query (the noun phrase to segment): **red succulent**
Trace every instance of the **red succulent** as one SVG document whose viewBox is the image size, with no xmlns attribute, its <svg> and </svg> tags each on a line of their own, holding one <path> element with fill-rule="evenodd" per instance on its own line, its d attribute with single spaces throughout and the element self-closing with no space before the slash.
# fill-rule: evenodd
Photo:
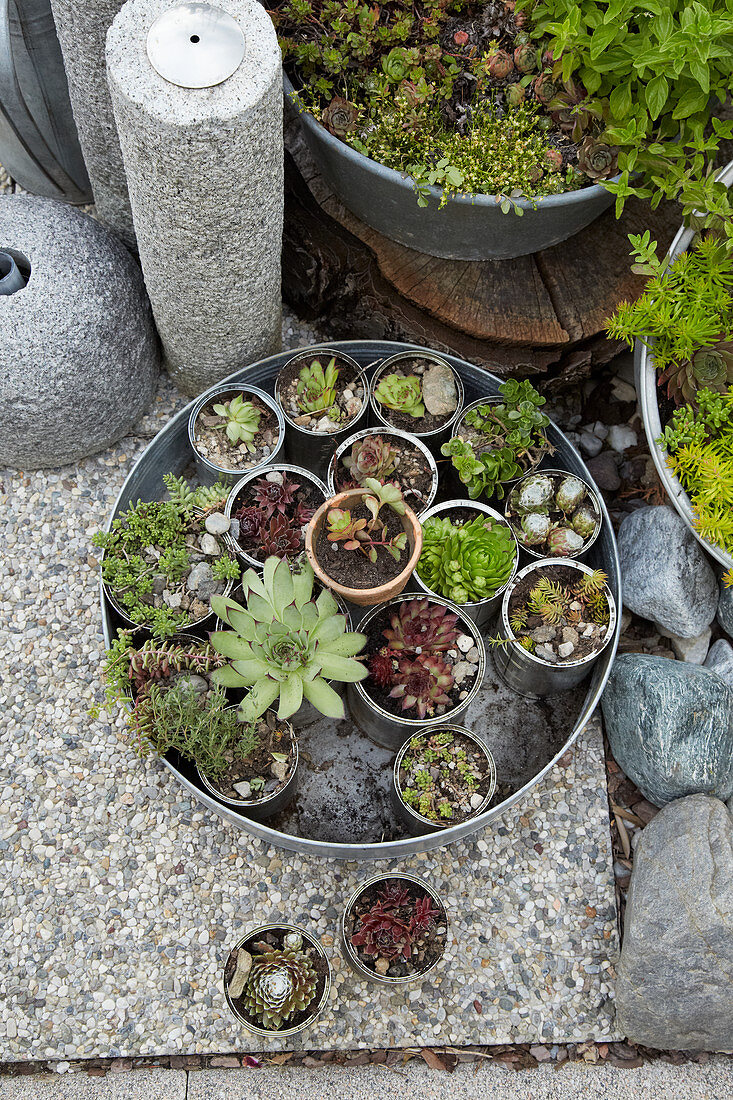
<svg viewBox="0 0 733 1100">
<path fill-rule="evenodd" d="M 401 956 L 406 959 L 410 959 L 412 948 L 412 939 L 409 925 L 398 917 L 393 910 L 383 908 L 378 904 L 359 918 L 358 931 L 351 936 L 351 945 L 361 947 L 367 956 L 378 956 L 390 960 Z"/>
<path fill-rule="evenodd" d="M 292 521 L 282 514 L 275 514 L 270 518 L 269 523 L 263 524 L 260 541 L 260 547 L 265 557 L 274 556 L 281 558 L 288 557 L 300 552 L 303 543 L 301 529 L 293 525 Z"/>
<path fill-rule="evenodd" d="M 416 709 L 419 718 L 434 715 L 437 705 L 449 706 L 451 702 L 450 696 L 445 693 L 453 686 L 454 680 L 450 667 L 437 656 L 422 654 L 414 659 L 403 657 L 400 661 L 394 679 L 395 685 L 389 693 L 390 698 L 402 700 L 402 711 Z"/>
<path fill-rule="evenodd" d="M 263 510 L 266 517 L 268 518 L 276 513 L 285 513 L 288 505 L 293 503 L 295 491 L 300 488 L 299 483 L 291 482 L 282 474 L 282 482 L 272 481 L 262 478 L 253 483 L 253 497 L 256 504 Z"/>
<path fill-rule="evenodd" d="M 369 658 L 368 665 L 371 677 L 379 687 L 384 689 L 392 685 L 394 676 L 394 656 L 388 648 L 384 647 Z"/>
<path fill-rule="evenodd" d="M 409 902 L 409 889 L 398 880 L 392 879 L 387 881 L 383 887 L 378 892 L 378 897 L 383 908 L 398 908 Z"/>
<path fill-rule="evenodd" d="M 415 911 L 411 923 L 411 928 L 414 933 L 419 934 L 429 931 L 434 927 L 436 918 L 440 915 L 440 909 L 433 908 L 432 899 L 429 895 L 426 895 L 415 902 Z"/>
<path fill-rule="evenodd" d="M 426 598 L 403 601 L 391 618 L 391 628 L 384 629 L 383 634 L 393 650 L 409 650 L 426 653 L 446 652 L 454 645 L 459 634 L 455 627 L 458 617 L 442 605 L 431 602 Z"/>
<path fill-rule="evenodd" d="M 257 507 L 244 507 L 234 514 L 234 518 L 239 524 L 238 542 L 245 549 L 259 547 L 263 518 L 262 512 Z"/>
</svg>

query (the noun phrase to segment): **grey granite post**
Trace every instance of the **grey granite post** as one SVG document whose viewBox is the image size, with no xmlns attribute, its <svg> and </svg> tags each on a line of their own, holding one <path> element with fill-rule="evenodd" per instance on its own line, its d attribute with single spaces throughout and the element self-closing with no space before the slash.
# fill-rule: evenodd
<svg viewBox="0 0 733 1100">
<path fill-rule="evenodd" d="M 134 248 L 135 240 L 130 206 L 121 154 L 106 77 L 105 44 L 107 31 L 124 0 L 50 0 L 68 79 L 70 97 L 80 143 L 92 187 L 98 219 L 121 237 L 128 246 Z"/>
<path fill-rule="evenodd" d="M 164 361 L 175 383 L 188 394 L 197 394 L 249 362 L 279 350 L 281 343 L 281 249 L 283 210 L 283 162 L 281 58 L 274 28 L 264 8 L 255 0 L 217 0 L 218 6 L 238 21 L 245 35 L 245 56 L 235 73 L 219 85 L 202 89 L 181 88 L 163 79 L 153 68 L 146 53 L 146 35 L 155 18 L 175 4 L 168 0 L 128 0 L 115 20 L 107 39 L 108 77 L 125 166 L 141 263 L 164 351 Z"/>
</svg>

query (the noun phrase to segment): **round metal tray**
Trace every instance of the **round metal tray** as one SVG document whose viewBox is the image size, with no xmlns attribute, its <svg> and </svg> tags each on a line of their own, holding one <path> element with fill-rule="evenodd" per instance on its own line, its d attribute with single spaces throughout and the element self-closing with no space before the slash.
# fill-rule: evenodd
<svg viewBox="0 0 733 1100">
<path fill-rule="evenodd" d="M 595 710 L 607 680 L 618 643 L 621 602 L 620 573 L 615 541 L 608 513 L 601 499 L 604 523 L 601 534 L 583 560 L 606 571 L 619 612 L 613 641 L 596 665 L 587 686 L 568 702 L 568 716 L 545 759 L 537 759 L 536 771 L 530 754 L 532 773 L 521 786 L 475 819 L 429 835 L 385 840 L 377 839 L 349 840 L 347 830 L 340 825 L 339 813 L 351 798 L 351 776 L 372 767 L 384 781 L 384 795 L 387 802 L 391 754 L 370 743 L 348 721 L 337 724 L 326 719 L 304 731 L 305 738 L 322 737 L 334 758 L 327 782 L 333 792 L 333 813 L 313 813 L 311 820 L 331 819 L 332 832 L 341 839 L 318 839 L 289 832 L 284 828 L 257 822 L 218 802 L 199 785 L 194 768 L 179 760 L 167 759 L 162 762 L 190 794 L 225 820 L 266 842 L 316 856 L 357 860 L 401 857 L 443 846 L 486 827 L 527 796 L 538 785 L 578 737 Z M 186 430 L 193 401 L 170 420 L 147 447 L 125 481 L 108 523 L 138 500 L 160 499 L 163 473 L 181 474 L 193 461 Z M 344 341 L 330 345 L 348 353 L 364 367 L 403 350 L 428 351 L 420 346 L 378 341 Z M 229 376 L 227 383 L 256 385 L 272 394 L 276 375 L 293 353 L 288 352 L 260 361 Z M 464 381 L 467 402 L 497 392 L 500 379 L 457 358 L 444 355 Z M 556 426 L 551 424 L 547 432 L 556 452 L 547 461 L 582 476 L 595 487 L 581 457 Z M 505 725 L 506 707 L 514 707 L 523 720 L 533 716 L 536 729 L 543 729 L 552 718 L 543 700 L 539 714 L 530 715 L 527 709 L 536 706 L 517 696 L 502 700 L 495 693 L 487 700 L 488 711 L 497 715 L 497 725 Z M 108 646 L 121 624 L 101 591 L 105 640 Z M 492 729 L 483 715 L 477 715 L 476 727 L 492 749 Z M 361 738 L 356 750 L 348 759 L 348 738 Z M 374 798 L 374 791 L 355 793 L 365 805 Z M 504 707 L 504 717 L 498 717 L 500 706 Z M 471 717 L 464 723 L 471 728 Z"/>
</svg>

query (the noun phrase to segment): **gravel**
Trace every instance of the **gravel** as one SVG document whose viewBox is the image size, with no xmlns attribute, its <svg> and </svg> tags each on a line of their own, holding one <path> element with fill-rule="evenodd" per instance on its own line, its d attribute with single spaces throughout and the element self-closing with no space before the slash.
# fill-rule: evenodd
<svg viewBox="0 0 733 1100">
<path fill-rule="evenodd" d="M 165 380 L 135 436 L 76 466 L 34 474 L 0 473 L 5 549 L 0 566 L 0 612 L 5 623 L 5 674 L 0 691 L 0 852 L 6 863 L 2 889 L 4 941 L 0 978 L 5 997 L 0 1008 L 0 1044 L 4 1060 L 244 1051 L 263 1048 L 228 1013 L 221 991 L 221 969 L 232 943 L 254 922 L 289 918 L 318 934 L 335 968 L 331 1003 L 314 1029 L 269 1049 L 381 1047 L 433 1044 L 579 1041 L 614 1037 L 612 989 L 618 942 L 600 723 L 590 723 L 573 750 L 529 799 L 486 832 L 440 851 L 376 865 L 320 861 L 269 847 L 201 809 L 155 760 L 140 761 L 126 741 L 121 718 L 90 718 L 89 707 L 101 698 L 100 665 L 104 651 L 98 591 L 98 554 L 90 539 L 108 516 L 124 477 L 150 437 L 184 401 Z M 452 922 L 445 962 L 424 984 L 390 994 L 361 983 L 345 968 L 337 944 L 337 916 L 354 887 L 375 870 L 398 867 L 426 876 L 444 897 Z M 318 339 L 308 327 L 291 320 L 285 322 L 285 340 L 291 347 Z"/>
</svg>

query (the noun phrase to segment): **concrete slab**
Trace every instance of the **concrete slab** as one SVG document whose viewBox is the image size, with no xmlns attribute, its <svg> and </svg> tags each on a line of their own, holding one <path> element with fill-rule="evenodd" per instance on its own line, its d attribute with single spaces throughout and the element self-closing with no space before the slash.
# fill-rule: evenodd
<svg viewBox="0 0 733 1100">
<path fill-rule="evenodd" d="M 111 1073 L 103 1078 L 89 1076 L 85 1073 L 45 1076 L 0 1077 L 0 1100 L 186 1100 L 187 1074 L 184 1070 L 154 1069 L 138 1069 L 130 1073 L 115 1074 Z"/>
</svg>

